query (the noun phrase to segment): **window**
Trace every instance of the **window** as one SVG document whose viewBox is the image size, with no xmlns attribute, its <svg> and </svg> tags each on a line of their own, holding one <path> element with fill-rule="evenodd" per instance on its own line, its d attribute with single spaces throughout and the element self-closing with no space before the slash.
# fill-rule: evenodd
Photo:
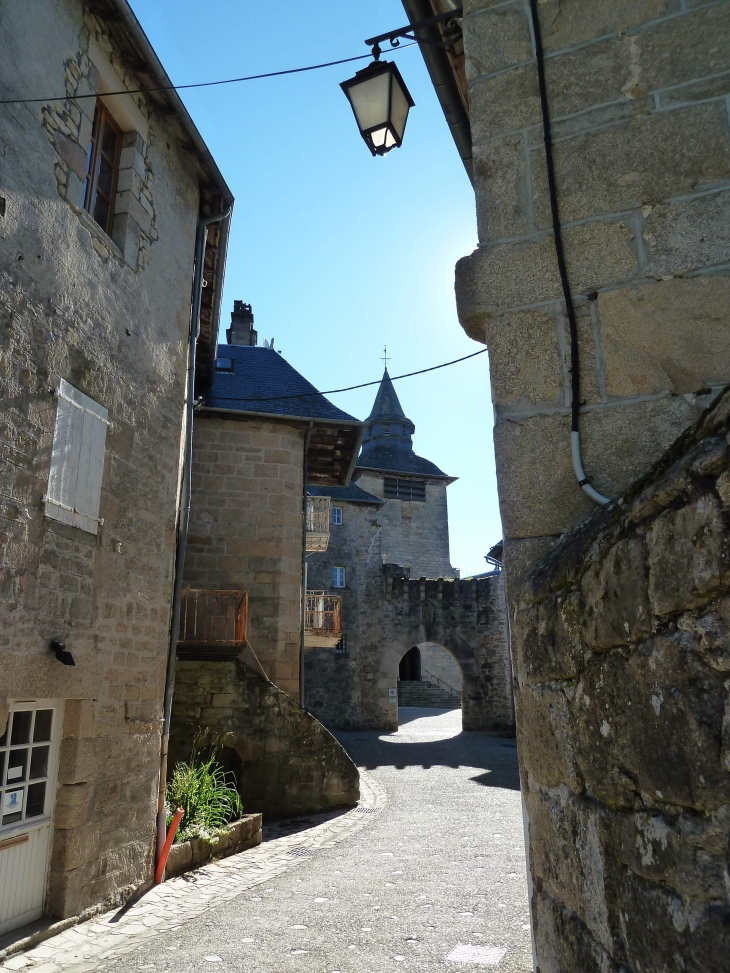
<svg viewBox="0 0 730 973">
<path fill-rule="evenodd" d="M 88 156 L 88 167 L 85 185 L 84 207 L 107 235 L 111 235 L 122 138 L 121 130 L 102 103 L 97 101 L 94 118 L 91 143 Z"/>
<path fill-rule="evenodd" d="M 396 499 L 412 501 L 425 501 L 426 497 L 425 492 L 425 481 L 421 480 L 391 477 L 384 477 L 384 497 L 390 499 Z"/>
<path fill-rule="evenodd" d="M 233 360 L 228 357 L 218 357 L 216 360 L 216 370 L 223 371 L 233 371 Z"/>
<path fill-rule="evenodd" d="M 331 521 L 333 525 L 342 525 L 342 508 L 337 506 L 332 506 Z"/>
<path fill-rule="evenodd" d="M 338 588 L 345 588 L 345 568 L 340 566 L 335 566 L 333 569 L 333 587 Z"/>
<path fill-rule="evenodd" d="M 335 647 L 335 653 L 342 655 L 347 655 L 347 639 L 346 634 L 343 633 L 339 641 Z"/>
<path fill-rule="evenodd" d="M 52 740 L 55 736 L 53 723 L 56 716 L 53 708 L 35 708 L 32 703 L 29 708 L 17 708 L 10 714 L 6 731 L 0 739 L 0 827 L 36 818 L 43 817 L 49 804 L 48 782 L 52 772 L 51 764 L 54 756 L 51 752 Z"/>
<path fill-rule="evenodd" d="M 46 517 L 80 528 L 92 534 L 97 534 L 99 524 L 103 523 L 99 516 L 106 433 L 109 425 L 106 409 L 62 379 L 59 388 L 47 493 L 44 497 Z"/>
</svg>

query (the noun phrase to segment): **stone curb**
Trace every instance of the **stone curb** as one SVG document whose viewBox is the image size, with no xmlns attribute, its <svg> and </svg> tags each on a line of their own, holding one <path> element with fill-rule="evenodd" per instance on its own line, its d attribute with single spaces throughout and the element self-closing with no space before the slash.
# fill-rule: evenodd
<svg viewBox="0 0 730 973">
<path fill-rule="evenodd" d="M 361 799 L 356 807 L 333 819 L 328 819 L 306 830 L 267 841 L 257 847 L 211 863 L 151 888 L 128 908 L 117 909 L 86 921 L 81 917 L 64 920 L 35 935 L 12 945 L 13 954 L 0 963 L 0 970 L 27 970 L 39 973 L 91 973 L 103 961 L 131 951 L 158 935 L 175 929 L 219 902 L 230 900 L 259 885 L 264 884 L 356 833 L 373 821 L 387 802 L 387 793 L 380 783 L 362 770 L 360 776 Z"/>
</svg>

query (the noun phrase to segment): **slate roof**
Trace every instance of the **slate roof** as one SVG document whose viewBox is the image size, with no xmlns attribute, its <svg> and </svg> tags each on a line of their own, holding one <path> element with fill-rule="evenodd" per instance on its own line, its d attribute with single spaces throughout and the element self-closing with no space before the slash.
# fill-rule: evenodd
<svg viewBox="0 0 730 973">
<path fill-rule="evenodd" d="M 372 410 L 368 418 L 360 455 L 356 464 L 356 470 L 373 470 L 453 480 L 434 464 L 414 452 L 411 437 L 415 429 L 415 424 L 405 416 L 386 367 L 378 390 Z M 395 423 L 405 429 L 406 435 L 392 435 L 392 429 L 386 434 L 383 430 L 384 424 Z"/>
<path fill-rule="evenodd" d="M 337 423 L 361 423 L 357 419 L 336 407 L 319 392 L 275 350 L 262 347 L 218 344 L 218 358 L 231 359 L 233 371 L 215 369 L 212 382 L 203 397 L 203 406 L 208 409 L 221 409 L 316 420 Z"/>
<path fill-rule="evenodd" d="M 382 505 L 385 501 L 365 491 L 356 485 L 351 483 L 348 487 L 319 487 L 308 485 L 308 492 L 313 496 L 324 496 L 336 501 L 343 501 L 355 503 L 372 504 Z"/>
</svg>

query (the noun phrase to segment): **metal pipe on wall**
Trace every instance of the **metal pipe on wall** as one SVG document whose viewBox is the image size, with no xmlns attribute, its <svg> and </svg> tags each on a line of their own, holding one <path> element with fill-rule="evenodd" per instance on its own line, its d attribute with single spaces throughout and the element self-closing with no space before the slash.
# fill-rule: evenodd
<svg viewBox="0 0 730 973">
<path fill-rule="evenodd" d="M 307 587 L 306 541 L 307 529 L 307 492 L 308 470 L 308 450 L 314 423 L 310 421 L 304 438 L 303 461 L 302 508 L 303 523 L 301 581 L 302 588 L 301 605 L 300 634 L 299 679 L 299 686 L 300 706 L 304 707 L 304 678 L 305 630 Z"/>
<path fill-rule="evenodd" d="M 215 215 L 199 219 L 196 230 L 193 289 L 189 338 L 185 412 L 185 436 L 180 509 L 175 560 L 175 571 L 163 708 L 163 729 L 161 741 L 160 766 L 158 789 L 156 861 L 160 859 L 166 838 L 166 826 L 165 803 L 168 750 L 175 676 L 176 651 L 179 632 L 184 565 L 191 501 L 191 482 L 196 353 L 202 290 L 204 257 L 208 225 L 227 219 L 232 209 L 232 202 L 225 210 Z"/>
</svg>

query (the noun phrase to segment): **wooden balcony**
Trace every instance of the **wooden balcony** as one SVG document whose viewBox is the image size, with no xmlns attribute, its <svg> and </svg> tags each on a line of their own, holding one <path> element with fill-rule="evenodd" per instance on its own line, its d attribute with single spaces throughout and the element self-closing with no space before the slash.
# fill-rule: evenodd
<svg viewBox="0 0 730 973">
<path fill-rule="evenodd" d="M 327 551 L 330 532 L 330 498 L 307 496 L 306 538 L 306 551 L 310 553 Z"/>
<path fill-rule="evenodd" d="M 183 596 L 181 607 L 180 630 L 177 645 L 177 657 L 182 660 L 199 660 L 222 661 L 236 658 L 247 643 L 248 593 L 240 590 L 192 589 Z"/>
<path fill-rule="evenodd" d="M 334 648 L 342 637 L 342 625 L 341 596 L 328 595 L 323 591 L 306 591 L 305 636 L 304 640 L 305 646 Z"/>
</svg>

